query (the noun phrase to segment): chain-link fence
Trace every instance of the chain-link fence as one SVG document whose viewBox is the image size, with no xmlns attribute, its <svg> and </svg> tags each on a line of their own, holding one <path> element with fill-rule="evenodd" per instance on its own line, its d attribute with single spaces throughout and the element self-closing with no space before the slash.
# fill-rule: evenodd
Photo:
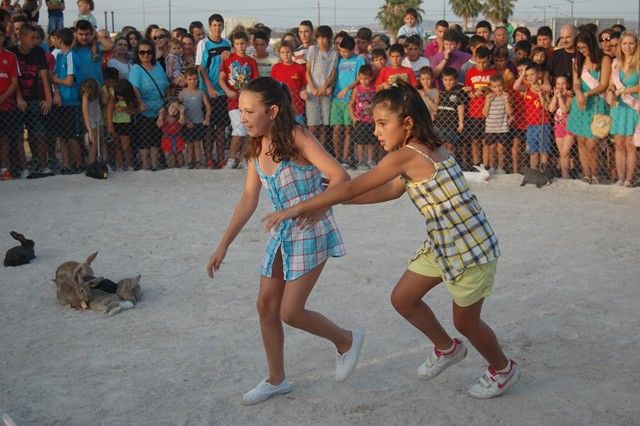
<svg viewBox="0 0 640 426">
<path fill-rule="evenodd" d="M 101 159 L 114 171 L 155 170 L 174 167 L 215 169 L 244 167 L 242 155 L 246 142 L 245 132 L 239 131 L 239 114 L 227 111 L 221 99 L 210 99 L 211 113 L 209 122 L 160 123 L 156 117 L 139 114 L 131 110 L 116 120 L 108 108 L 119 103 L 106 90 L 97 112 L 84 111 L 80 105 L 53 105 L 50 111 L 42 107 L 42 101 L 34 101 L 10 111 L 1 111 L 2 180 L 84 172 L 89 164 Z M 584 138 L 575 136 L 567 130 L 567 110 L 574 99 L 567 93 L 561 107 L 551 91 L 541 95 L 528 90 L 517 92 L 509 87 L 494 94 L 489 90 L 475 93 L 459 85 L 449 90 L 421 91 L 436 127 L 447 149 L 454 155 L 465 170 L 474 170 L 477 165 L 495 174 L 523 173 L 527 168 L 543 169 L 552 177 L 583 179 L 591 183 L 614 183 L 636 186 L 638 179 L 636 164 L 637 152 L 633 139 L 613 136 Z M 325 148 L 346 168 L 364 170 L 373 167 L 385 154 L 377 140 L 369 113 L 368 119 L 356 121 L 346 120 L 341 125 L 315 124 L 308 127 Z M 305 124 L 310 112 L 301 98 L 297 107 L 300 122 Z M 164 100 L 164 114 L 179 116 L 179 111 L 169 111 L 171 100 L 177 99 L 175 91 L 172 97 Z M 590 132 L 591 122 L 579 124 Z M 86 132 L 88 122 L 95 130 Z M 336 102 L 329 96 L 326 103 Z M 357 108 L 355 101 L 349 108 Z"/>
</svg>

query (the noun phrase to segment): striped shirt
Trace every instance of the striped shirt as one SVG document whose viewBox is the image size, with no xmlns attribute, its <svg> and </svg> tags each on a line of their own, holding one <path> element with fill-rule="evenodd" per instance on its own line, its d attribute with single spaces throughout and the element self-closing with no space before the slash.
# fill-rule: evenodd
<svg viewBox="0 0 640 426">
<path fill-rule="evenodd" d="M 426 219 L 427 238 L 424 244 L 432 249 L 445 281 L 453 282 L 461 276 L 466 269 L 472 266 L 489 263 L 501 255 L 496 236 L 475 196 L 471 191 L 458 164 L 452 156 L 441 162 L 435 162 L 426 154 L 408 145 L 406 146 L 433 162 L 435 169 L 434 176 L 420 182 L 414 182 L 402 177 L 407 192 L 414 204 Z"/>
<path fill-rule="evenodd" d="M 270 235 L 260 269 L 261 276 L 272 277 L 272 265 L 279 249 L 282 255 L 284 278 L 287 281 L 295 280 L 318 266 L 330 257 L 339 257 L 345 254 L 344 246 L 331 209 L 329 209 L 315 225 L 312 229 L 303 230 L 291 219 L 283 221 L 276 230 L 270 230 Z M 257 159 L 254 159 L 254 165 L 276 211 L 290 207 L 321 193 L 323 189 L 321 172 L 317 167 L 310 165 L 301 165 L 289 160 L 282 160 L 273 175 L 266 175 L 260 168 Z"/>
<path fill-rule="evenodd" d="M 494 134 L 499 133 L 509 133 L 508 116 L 507 118 L 505 99 L 501 96 L 495 96 L 490 102 L 489 110 L 485 122 L 485 133 L 490 133 Z"/>
</svg>

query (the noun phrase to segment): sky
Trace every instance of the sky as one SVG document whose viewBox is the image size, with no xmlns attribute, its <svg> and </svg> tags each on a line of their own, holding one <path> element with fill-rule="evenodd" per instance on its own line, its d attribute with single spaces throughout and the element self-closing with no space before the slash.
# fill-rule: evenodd
<svg viewBox="0 0 640 426">
<path fill-rule="evenodd" d="M 320 6 L 320 24 L 334 25 L 334 11 L 337 26 L 356 26 L 374 23 L 377 12 L 383 1 L 361 0 L 240 0 L 218 8 L 211 6 L 227 3 L 207 0 L 96 0 L 96 8 L 94 15 L 100 27 L 104 27 L 104 11 L 108 11 L 108 25 L 111 30 L 111 17 L 110 12 L 114 10 L 115 30 L 125 25 L 132 25 L 138 28 L 154 23 L 169 28 L 169 5 L 171 1 L 171 27 L 186 26 L 193 20 L 201 20 L 204 24 L 211 13 L 220 13 L 224 16 L 240 16 L 253 17 L 273 28 L 294 27 L 301 19 L 309 19 L 316 25 L 318 20 L 318 2 Z M 636 22 L 638 18 L 638 6 L 640 0 L 615 0 L 608 8 L 606 0 L 574 0 L 574 17 L 622 18 Z M 571 5 L 568 0 L 518 0 L 513 19 L 519 23 L 538 19 L 542 20 L 545 15 L 549 20 L 556 16 L 569 18 Z M 427 20 L 437 20 L 443 18 L 443 6 L 446 2 L 446 20 L 459 23 L 459 19 L 450 12 L 448 0 L 436 0 L 421 3 Z M 74 0 L 67 0 L 67 9 L 65 13 L 65 24 L 71 25 L 77 14 L 77 8 Z M 41 24 L 46 24 L 46 10 L 41 15 Z"/>
</svg>

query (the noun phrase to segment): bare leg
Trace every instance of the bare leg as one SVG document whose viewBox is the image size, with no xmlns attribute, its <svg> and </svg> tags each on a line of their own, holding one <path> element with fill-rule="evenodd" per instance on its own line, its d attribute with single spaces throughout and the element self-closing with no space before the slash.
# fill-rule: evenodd
<svg viewBox="0 0 640 426">
<path fill-rule="evenodd" d="M 591 177 L 589 173 L 588 155 L 586 143 L 586 138 L 581 136 L 577 136 L 579 161 L 581 166 L 582 172 L 585 178 L 590 179 Z"/>
<path fill-rule="evenodd" d="M 626 157 L 626 138 L 621 135 L 614 135 L 615 151 L 615 156 L 616 174 L 618 181 L 624 181 L 627 174 L 626 171 L 627 160 Z"/>
<path fill-rule="evenodd" d="M 310 293 L 313 289 L 323 269 L 325 263 L 323 263 L 299 278 L 293 281 L 287 282 L 282 300 L 281 311 L 281 317 L 285 323 L 331 341 L 335 345 L 338 352 L 343 353 L 350 349 L 352 342 L 351 332 L 339 327 L 332 322 L 320 313 L 305 309 L 306 302 Z"/>
<path fill-rule="evenodd" d="M 428 277 L 406 270 L 393 290 L 391 296 L 391 302 L 395 309 L 399 313 L 426 336 L 439 350 L 447 350 L 453 345 L 453 341 L 438 321 L 432 311 L 422 299 L 430 290 L 442 282 L 442 278 L 438 277 Z"/>
<path fill-rule="evenodd" d="M 507 367 L 508 361 L 500 346 L 493 330 L 480 318 L 481 310 L 484 299 L 481 300 L 467 307 L 461 307 L 453 303 L 453 319 L 456 329 L 467 338 L 483 357 L 486 359 L 490 366 L 496 370 L 501 370 Z"/>
<path fill-rule="evenodd" d="M 283 275 L 281 254 L 279 252 L 273 262 L 271 279 L 262 275 L 260 282 L 260 288 L 257 303 L 257 308 L 260 320 L 261 333 L 267 361 L 269 377 L 268 382 L 274 385 L 280 384 L 285 378 L 283 344 L 284 346 L 284 335 L 280 313 L 285 284 Z"/>
<path fill-rule="evenodd" d="M 159 151 L 158 147 L 151 147 L 149 150 L 149 154 L 150 158 L 151 166 L 153 169 L 157 169 L 158 165 L 158 159 Z"/>
<path fill-rule="evenodd" d="M 586 139 L 587 156 L 587 160 L 589 177 L 596 178 L 598 174 L 599 152 L 599 139 Z"/>
<path fill-rule="evenodd" d="M 626 143 L 626 158 L 627 162 L 626 167 L 626 176 L 625 181 L 634 184 L 636 177 L 637 153 L 637 148 L 633 143 L 633 137 L 628 137 Z"/>
</svg>

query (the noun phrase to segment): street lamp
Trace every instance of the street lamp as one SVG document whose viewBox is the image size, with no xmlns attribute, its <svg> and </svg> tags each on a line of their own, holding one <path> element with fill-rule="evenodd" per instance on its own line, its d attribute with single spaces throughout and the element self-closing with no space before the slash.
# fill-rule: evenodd
<svg viewBox="0 0 640 426">
<path fill-rule="evenodd" d="M 574 16 L 573 8 L 575 1 L 576 0 L 565 0 L 571 4 L 571 10 L 570 15 L 572 19 Z"/>
<path fill-rule="evenodd" d="M 546 11 L 548 6 L 533 6 L 533 8 L 540 9 L 544 10 L 543 11 L 543 20 L 545 25 L 547 24 L 547 20 Z"/>
</svg>

